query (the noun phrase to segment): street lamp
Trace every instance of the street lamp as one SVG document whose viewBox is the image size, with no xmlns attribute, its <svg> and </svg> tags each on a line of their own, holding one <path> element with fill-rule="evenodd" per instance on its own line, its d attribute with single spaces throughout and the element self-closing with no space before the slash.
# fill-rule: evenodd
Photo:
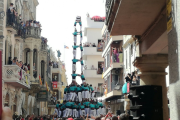
<svg viewBox="0 0 180 120">
<path fill-rule="evenodd" d="M 0 13 L 0 19 L 3 19 L 5 15 L 5 13 L 6 12 L 2 11 Z"/>
</svg>

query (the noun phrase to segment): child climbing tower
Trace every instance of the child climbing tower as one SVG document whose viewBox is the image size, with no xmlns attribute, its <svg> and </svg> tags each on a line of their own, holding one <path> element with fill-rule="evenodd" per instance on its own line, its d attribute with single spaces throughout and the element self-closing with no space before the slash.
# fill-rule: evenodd
<svg viewBox="0 0 180 120">
<path fill-rule="evenodd" d="M 73 84 L 75 82 L 76 84 L 76 76 L 81 76 L 82 81 L 83 83 L 85 82 L 85 78 L 83 74 L 83 67 L 84 65 L 82 57 L 83 50 L 82 43 L 83 38 L 82 35 L 82 27 L 81 16 L 77 16 L 74 24 L 75 29 L 73 34 L 74 38 L 73 54 L 72 65 L 72 80 Z M 76 63 L 79 62 L 80 62 L 81 68 L 81 74 L 76 74 Z M 80 59 L 77 59 L 76 56 L 77 48 L 80 48 L 81 54 L 81 55 Z M 77 24 L 79 24 L 80 28 L 79 33 L 76 27 Z M 80 42 L 78 45 L 77 41 L 78 37 L 76 36 L 80 36 Z"/>
</svg>

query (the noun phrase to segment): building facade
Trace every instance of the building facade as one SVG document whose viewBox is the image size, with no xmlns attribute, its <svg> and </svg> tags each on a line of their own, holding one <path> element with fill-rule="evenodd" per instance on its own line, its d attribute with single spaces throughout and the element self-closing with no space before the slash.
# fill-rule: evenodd
<svg viewBox="0 0 180 120">
<path fill-rule="evenodd" d="M 102 42 L 101 29 L 103 25 L 103 21 L 99 21 L 95 20 L 88 15 L 87 16 L 87 27 L 85 27 L 84 32 L 85 30 L 84 34 L 87 38 L 87 42 L 83 44 L 84 48 L 83 55 L 84 64 L 85 62 L 83 73 L 84 71 L 84 75 L 88 84 L 92 84 L 95 90 L 96 93 L 97 91 L 96 97 L 98 97 L 102 96 L 103 92 L 102 87 L 102 85 L 104 82 L 102 78 L 103 67 L 104 61 L 102 57 L 101 58 L 102 50 Z"/>
<path fill-rule="evenodd" d="M 1 28 L 0 33 L 1 37 L 0 38 L 0 48 L 2 52 L 2 73 L 3 89 L 2 87 L 3 93 L 3 105 L 8 106 L 12 109 L 13 113 L 20 115 L 24 115 L 24 116 L 33 114 L 37 115 L 41 115 L 48 114 L 48 101 L 50 101 L 51 91 L 53 91 L 52 73 L 53 69 L 52 65 L 49 63 L 52 63 L 50 49 L 47 44 L 47 38 L 41 37 L 41 27 L 40 22 L 35 21 L 36 19 L 36 8 L 38 4 L 39 4 L 37 0 L 1 0 L 1 6 L 2 10 L 6 12 L 4 19 L 2 19 L 0 24 Z M 64 83 L 66 83 L 66 79 L 64 76 L 63 79 Z M 63 76 L 67 72 L 63 69 Z"/>
<path fill-rule="evenodd" d="M 178 29 L 180 24 L 179 19 L 179 15 L 176 14 L 180 11 L 178 8 L 180 1 L 171 0 L 163 1 L 165 0 L 154 1 L 149 0 L 145 2 L 134 1 L 106 0 L 106 19 L 105 23 L 109 32 L 111 36 L 120 35 L 133 35 L 128 41 L 135 45 L 132 48 L 124 45 L 124 49 L 128 49 L 128 47 L 130 51 L 136 52 L 135 56 L 132 55 L 132 60 L 129 60 L 130 64 L 126 68 L 132 71 L 132 65 L 139 69 L 140 85 L 157 85 L 162 87 L 162 106 L 163 120 L 168 120 L 169 118 L 174 120 L 178 120 L 180 117 L 180 107 L 178 103 L 177 99 L 179 99 L 179 88 L 177 87 L 179 84 L 179 54 L 180 56 L 179 47 L 179 34 Z M 167 98 L 166 74 L 167 76 L 166 70 L 167 66 L 169 66 L 169 91 Z M 170 108 L 168 111 L 168 97 L 170 102 L 169 106 Z M 138 8 L 137 10 L 133 8 Z M 148 8 L 154 8 L 152 9 Z"/>
<path fill-rule="evenodd" d="M 122 98 L 122 92 L 121 90 L 124 82 L 123 71 L 124 66 L 123 59 L 123 51 L 122 47 L 123 43 L 123 36 L 110 36 L 109 32 L 106 25 L 104 25 L 102 29 L 102 34 L 104 42 L 102 56 L 104 59 L 104 69 L 102 77 L 103 77 L 105 85 L 106 85 L 106 92 L 104 96 L 103 97 L 105 101 L 107 106 L 109 105 L 110 106 L 113 113 L 116 114 L 117 110 L 119 112 L 124 112 L 124 104 L 121 98 Z"/>
</svg>

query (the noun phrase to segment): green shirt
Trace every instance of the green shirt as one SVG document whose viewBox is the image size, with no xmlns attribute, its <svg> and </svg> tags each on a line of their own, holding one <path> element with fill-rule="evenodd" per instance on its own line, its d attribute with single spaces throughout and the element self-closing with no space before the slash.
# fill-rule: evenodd
<svg viewBox="0 0 180 120">
<path fill-rule="evenodd" d="M 89 107 L 91 108 L 95 108 L 95 105 L 94 104 L 90 104 Z"/>
<path fill-rule="evenodd" d="M 103 104 L 100 102 L 96 103 L 100 106 L 98 107 L 103 107 Z"/>
<path fill-rule="evenodd" d="M 66 105 L 64 103 L 61 107 L 61 109 L 66 109 Z"/>
<path fill-rule="evenodd" d="M 71 60 L 74 62 L 78 62 L 80 60 L 76 59 Z"/>
<path fill-rule="evenodd" d="M 66 107 L 72 107 L 73 104 L 74 106 L 74 102 L 68 102 L 64 105 L 66 105 Z"/>
<path fill-rule="evenodd" d="M 85 78 L 84 75 L 81 75 L 81 78 Z"/>
<path fill-rule="evenodd" d="M 74 32 L 73 35 L 77 35 L 78 33 L 79 32 Z"/>
<path fill-rule="evenodd" d="M 80 47 L 81 51 L 83 51 L 83 47 L 81 45 Z"/>
<path fill-rule="evenodd" d="M 72 105 L 73 110 L 74 109 L 78 109 L 78 106 L 76 105 Z"/>
<path fill-rule="evenodd" d="M 87 108 L 89 106 L 90 102 L 84 102 L 83 105 L 85 105 Z"/>
<path fill-rule="evenodd" d="M 68 90 L 68 88 L 66 88 L 65 87 L 64 92 L 67 92 Z"/>
<path fill-rule="evenodd" d="M 75 49 L 79 47 L 80 46 L 73 46 L 73 49 Z"/>
<path fill-rule="evenodd" d="M 83 65 L 83 60 L 81 60 L 81 65 Z"/>
<path fill-rule="evenodd" d="M 59 108 L 59 104 L 56 104 L 56 108 Z"/>
<path fill-rule="evenodd" d="M 77 90 L 76 89 L 76 86 L 71 86 L 70 88 L 70 92 L 73 91 Z"/>
<path fill-rule="evenodd" d="M 79 92 L 83 91 L 82 90 L 82 88 L 80 87 L 76 87 L 76 91 Z"/>
<path fill-rule="evenodd" d="M 90 90 L 93 91 L 94 91 L 92 86 L 89 86 Z"/>
<path fill-rule="evenodd" d="M 83 87 L 82 85 L 82 87 L 84 91 L 87 90 L 89 91 L 89 87 L 87 86 L 88 87 Z"/>
<path fill-rule="evenodd" d="M 77 74 L 72 74 L 72 76 L 77 76 Z"/>
<path fill-rule="evenodd" d="M 86 107 L 83 105 L 81 105 L 81 103 L 78 105 L 80 109 L 84 109 Z"/>
<path fill-rule="evenodd" d="M 99 105 L 97 103 L 95 106 L 95 109 L 98 109 L 99 107 Z"/>
</svg>

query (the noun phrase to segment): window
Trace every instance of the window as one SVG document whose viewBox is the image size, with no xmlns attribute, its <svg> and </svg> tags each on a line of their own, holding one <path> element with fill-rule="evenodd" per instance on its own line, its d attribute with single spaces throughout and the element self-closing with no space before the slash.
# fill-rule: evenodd
<svg viewBox="0 0 180 120">
<path fill-rule="evenodd" d="M 103 44 L 104 44 L 103 40 L 99 39 L 98 41 L 97 50 L 98 52 L 102 52 L 103 50 Z"/>
<path fill-rule="evenodd" d="M 103 68 L 104 62 L 98 62 L 98 67 L 97 74 L 102 74 L 103 72 Z"/>
<path fill-rule="evenodd" d="M 57 82 L 58 80 L 58 73 L 53 73 L 52 76 L 52 80 L 53 82 Z"/>
</svg>

